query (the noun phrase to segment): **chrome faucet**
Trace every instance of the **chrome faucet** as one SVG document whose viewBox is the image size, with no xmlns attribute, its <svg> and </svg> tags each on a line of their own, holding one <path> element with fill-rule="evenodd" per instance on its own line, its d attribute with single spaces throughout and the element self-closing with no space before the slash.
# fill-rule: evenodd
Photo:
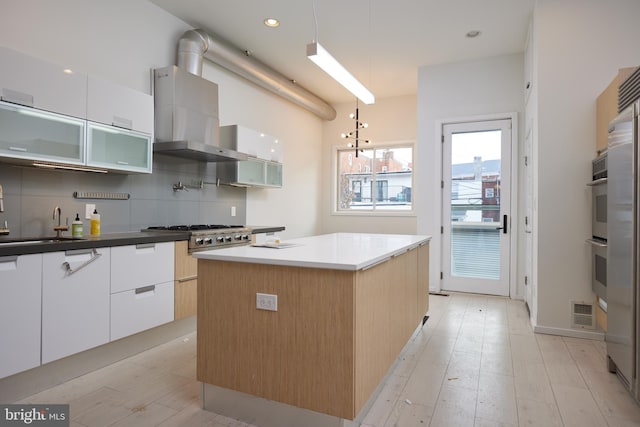
<svg viewBox="0 0 640 427">
<path fill-rule="evenodd" d="M 54 231 L 56 231 L 56 237 L 59 238 L 61 237 L 61 233 L 68 230 L 68 225 L 61 225 L 61 208 L 58 206 L 56 206 L 53 211 L 53 220 L 58 219 L 58 225 L 54 227 Z"/>
</svg>

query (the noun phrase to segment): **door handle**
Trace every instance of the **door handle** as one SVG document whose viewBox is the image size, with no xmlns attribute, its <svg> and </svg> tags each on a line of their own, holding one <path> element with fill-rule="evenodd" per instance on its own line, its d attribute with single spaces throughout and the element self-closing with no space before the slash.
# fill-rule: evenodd
<svg viewBox="0 0 640 427">
<path fill-rule="evenodd" d="M 496 230 L 503 230 L 503 234 L 507 234 L 508 222 L 508 218 L 507 214 L 504 214 L 503 217 L 503 226 L 501 227 L 496 227 Z"/>
</svg>

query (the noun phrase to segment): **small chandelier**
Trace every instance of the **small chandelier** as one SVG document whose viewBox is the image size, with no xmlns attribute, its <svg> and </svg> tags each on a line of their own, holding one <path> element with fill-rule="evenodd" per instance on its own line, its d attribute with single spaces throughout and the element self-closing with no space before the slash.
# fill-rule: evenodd
<svg viewBox="0 0 640 427">
<path fill-rule="evenodd" d="M 365 139 L 361 139 L 359 134 L 360 130 L 368 128 L 368 124 L 364 122 L 360 122 L 359 115 L 358 101 L 356 99 L 356 107 L 355 114 L 351 113 L 349 116 L 350 118 L 355 120 L 355 130 L 351 131 L 347 133 L 342 133 L 340 137 L 347 139 L 351 139 L 355 142 L 350 142 L 346 145 L 351 148 L 355 148 L 355 154 L 357 158 L 359 153 L 364 150 L 360 147 L 360 143 L 369 144 L 371 143 L 371 140 Z"/>
</svg>

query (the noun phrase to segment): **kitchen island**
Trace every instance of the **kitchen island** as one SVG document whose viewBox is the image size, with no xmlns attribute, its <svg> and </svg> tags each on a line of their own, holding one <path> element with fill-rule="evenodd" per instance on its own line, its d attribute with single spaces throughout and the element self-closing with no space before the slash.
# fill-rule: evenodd
<svg viewBox="0 0 640 427">
<path fill-rule="evenodd" d="M 299 425 L 302 416 L 305 426 L 337 426 L 357 418 L 411 336 L 423 320 L 428 308 L 428 236 L 337 233 L 285 241 L 275 248 L 244 246 L 195 253 L 199 273 L 197 330 L 198 336 L 197 377 L 203 384 L 203 404 L 206 409 L 261 426 Z"/>
</svg>

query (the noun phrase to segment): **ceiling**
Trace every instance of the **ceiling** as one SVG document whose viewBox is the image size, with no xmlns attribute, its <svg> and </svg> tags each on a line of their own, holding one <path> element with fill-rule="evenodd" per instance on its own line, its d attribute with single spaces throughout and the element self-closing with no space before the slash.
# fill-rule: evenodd
<svg viewBox="0 0 640 427">
<path fill-rule="evenodd" d="M 319 0 L 315 2 L 315 21 L 312 0 L 150 0 L 155 4 L 194 27 L 226 40 L 282 74 L 332 104 L 352 101 L 356 98 L 313 64 L 306 56 L 306 45 L 314 40 L 317 26 L 317 40 L 357 78 L 374 93 L 377 99 L 417 93 L 417 75 L 418 67 L 523 52 L 529 21 L 535 0 Z M 264 26 L 263 20 L 269 17 L 280 19 L 280 26 L 274 29 Z M 470 38 L 464 36 L 471 30 L 481 31 L 480 37 Z"/>
</svg>

